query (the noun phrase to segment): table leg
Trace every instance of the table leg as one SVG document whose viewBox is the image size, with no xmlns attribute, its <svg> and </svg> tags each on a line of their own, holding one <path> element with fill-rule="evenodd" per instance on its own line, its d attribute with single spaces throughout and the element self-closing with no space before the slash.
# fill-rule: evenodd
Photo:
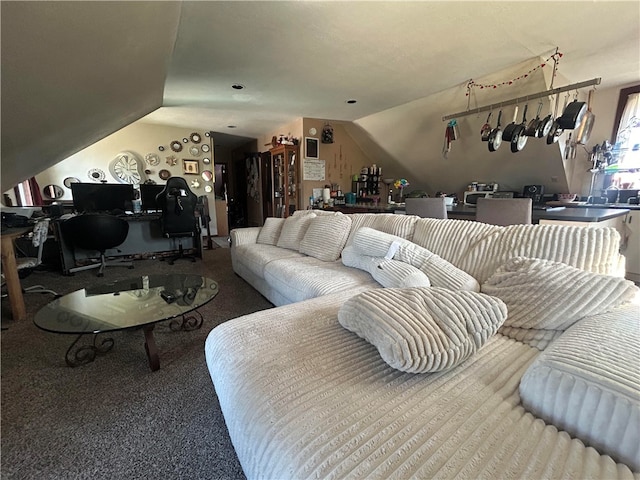
<svg viewBox="0 0 640 480">
<path fill-rule="evenodd" d="M 21 321 L 26 319 L 26 308 L 20 281 L 18 273 L 12 236 L 1 236 L 1 250 L 2 270 L 5 276 L 7 288 L 13 319 L 17 321 Z"/>
<path fill-rule="evenodd" d="M 160 367 L 158 352 L 157 348 L 153 334 L 153 330 L 156 324 L 151 324 L 143 327 L 145 338 L 145 348 L 147 355 L 149 363 L 150 369 L 153 371 L 157 371 Z"/>
</svg>

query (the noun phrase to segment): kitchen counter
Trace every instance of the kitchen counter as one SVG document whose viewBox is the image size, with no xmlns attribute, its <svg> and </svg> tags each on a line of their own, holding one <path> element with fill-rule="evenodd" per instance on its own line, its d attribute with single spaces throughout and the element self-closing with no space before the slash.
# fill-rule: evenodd
<svg viewBox="0 0 640 480">
<path fill-rule="evenodd" d="M 533 210 L 532 217 L 533 223 L 538 223 L 542 220 L 548 220 L 572 222 L 602 222 L 623 216 L 631 210 L 622 205 L 611 206 L 607 205 L 582 205 L 576 204 L 575 206 L 584 208 L 571 208 L 574 204 L 561 204 L 561 202 L 552 202 L 559 204 L 553 206 L 564 207 L 557 210 Z M 340 211 L 344 213 L 403 213 L 405 208 L 404 204 L 384 204 L 379 206 L 355 205 L 351 205 L 331 207 L 324 210 Z M 476 207 L 462 204 L 452 205 L 447 207 L 448 217 L 458 219 L 475 220 Z M 638 207 L 633 204 L 628 207 Z"/>
<path fill-rule="evenodd" d="M 556 201 L 551 201 L 546 203 L 547 205 L 556 206 L 563 206 L 569 208 L 604 208 L 619 209 L 636 210 L 640 210 L 640 205 L 623 203 L 616 203 L 594 204 L 589 204 L 585 202 L 573 202 L 567 203 Z"/>
</svg>

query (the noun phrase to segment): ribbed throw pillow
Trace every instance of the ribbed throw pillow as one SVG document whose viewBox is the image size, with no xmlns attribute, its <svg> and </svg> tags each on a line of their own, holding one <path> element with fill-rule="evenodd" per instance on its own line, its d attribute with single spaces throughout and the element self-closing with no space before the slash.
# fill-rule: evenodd
<svg viewBox="0 0 640 480">
<path fill-rule="evenodd" d="M 325 215 L 317 216 L 311 221 L 302 241 L 301 240 L 299 249 L 300 253 L 314 257 L 324 261 L 336 261 L 339 257 L 349 235 L 351 227 L 351 218 L 341 213 L 332 215 Z"/>
<path fill-rule="evenodd" d="M 452 290 L 433 288 L 379 289 L 367 291 L 346 301 L 338 312 L 338 319 L 341 325 L 375 346 L 384 361 L 392 367 L 405 372 L 416 373 L 436 372 L 449 369 L 461 363 L 472 355 L 494 334 L 506 318 L 507 310 L 502 301 L 476 292 Z"/>
<path fill-rule="evenodd" d="M 299 250 L 299 246 L 311 222 L 317 216 L 313 213 L 308 213 L 306 214 L 294 215 L 286 218 L 276 245 L 279 247 L 295 250 Z"/>
<path fill-rule="evenodd" d="M 493 274 L 480 288 L 483 293 L 500 298 L 507 305 L 509 313 L 504 326 L 535 329 L 565 330 L 583 317 L 603 313 L 633 299 L 639 290 L 632 282 L 622 278 L 587 272 L 563 263 L 531 258 L 515 257 L 508 261 Z"/>
<path fill-rule="evenodd" d="M 281 218 L 270 217 L 266 219 L 264 224 L 259 233 L 257 238 L 256 243 L 272 245 L 276 245 L 280 235 L 285 219 Z"/>
</svg>

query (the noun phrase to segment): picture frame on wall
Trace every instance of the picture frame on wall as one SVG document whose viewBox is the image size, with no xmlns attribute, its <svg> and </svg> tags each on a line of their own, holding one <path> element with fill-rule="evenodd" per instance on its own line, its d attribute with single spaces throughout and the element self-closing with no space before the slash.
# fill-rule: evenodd
<svg viewBox="0 0 640 480">
<path fill-rule="evenodd" d="M 183 159 L 183 173 L 187 175 L 198 175 L 199 173 L 199 163 L 197 160 L 193 160 Z"/>
<path fill-rule="evenodd" d="M 319 159 L 319 139 L 311 137 L 305 137 L 305 157 L 312 159 Z"/>
</svg>

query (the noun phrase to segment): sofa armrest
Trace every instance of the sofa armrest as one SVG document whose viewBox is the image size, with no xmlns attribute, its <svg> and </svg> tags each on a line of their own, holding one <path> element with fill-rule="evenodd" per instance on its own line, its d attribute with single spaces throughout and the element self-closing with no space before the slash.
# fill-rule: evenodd
<svg viewBox="0 0 640 480">
<path fill-rule="evenodd" d="M 248 227 L 246 228 L 240 228 L 231 230 L 230 234 L 231 244 L 232 247 L 247 244 L 252 244 L 256 243 L 260 231 L 262 227 Z"/>
</svg>

